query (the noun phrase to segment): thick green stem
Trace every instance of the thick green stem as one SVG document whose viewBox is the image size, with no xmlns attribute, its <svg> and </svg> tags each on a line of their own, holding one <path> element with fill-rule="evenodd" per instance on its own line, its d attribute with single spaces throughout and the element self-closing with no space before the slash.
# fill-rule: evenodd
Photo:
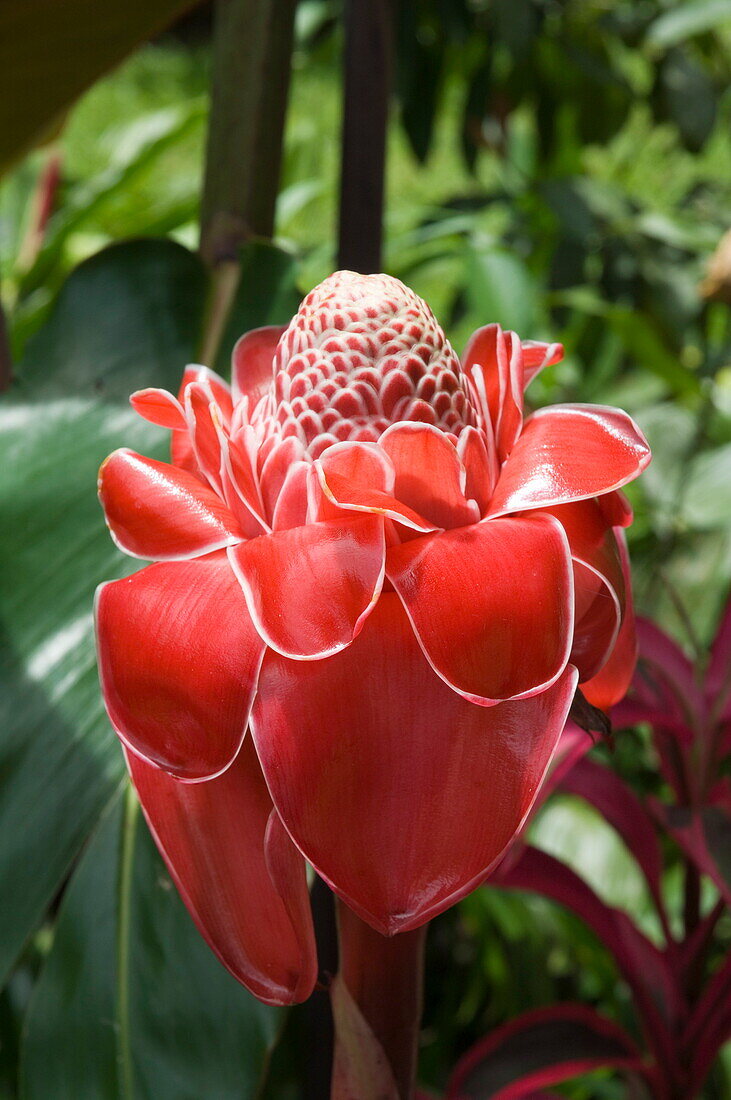
<svg viewBox="0 0 731 1100">
<path fill-rule="evenodd" d="M 424 949 L 427 926 L 390 937 L 383 936 L 366 924 L 344 904 L 338 900 L 338 924 L 340 955 L 340 975 L 388 1059 L 401 1100 L 411 1100 L 414 1094 L 418 1052 L 418 1040 L 423 998 Z"/>
<path fill-rule="evenodd" d="M 120 1091 L 124 1100 L 133 1100 L 134 1094 L 133 1069 L 129 1026 L 130 1009 L 129 1002 L 129 955 L 132 879 L 133 875 L 135 838 L 140 805 L 130 783 L 125 789 L 120 844 L 118 883 L 118 916 L 116 949 L 117 963 L 118 1056 L 120 1076 Z"/>
<path fill-rule="evenodd" d="M 281 162 L 281 151 L 290 74 L 295 0 L 216 0 L 212 58 L 212 98 L 201 214 L 201 255 L 210 266 L 237 259 L 239 247 L 253 236 L 271 236 L 274 228 L 274 214 Z"/>
<path fill-rule="evenodd" d="M 271 4 L 267 30 L 267 42 L 264 54 L 258 125 L 256 135 L 254 157 L 256 176 L 251 187 L 248 218 L 251 229 L 255 235 L 270 238 L 274 235 L 276 206 L 280 179 L 283 150 L 283 141 L 289 92 L 294 34 L 294 20 L 297 0 L 276 0 Z"/>
</svg>

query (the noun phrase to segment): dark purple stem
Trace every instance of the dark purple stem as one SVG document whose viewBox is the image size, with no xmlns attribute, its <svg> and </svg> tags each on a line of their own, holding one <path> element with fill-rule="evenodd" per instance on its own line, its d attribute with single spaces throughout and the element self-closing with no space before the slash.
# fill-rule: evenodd
<svg viewBox="0 0 731 1100">
<path fill-rule="evenodd" d="M 338 266 L 366 274 L 380 271 L 382 267 L 382 248 L 386 143 L 392 57 L 392 14 L 389 0 L 346 0 L 345 17 L 345 76 L 342 145 Z"/>
</svg>

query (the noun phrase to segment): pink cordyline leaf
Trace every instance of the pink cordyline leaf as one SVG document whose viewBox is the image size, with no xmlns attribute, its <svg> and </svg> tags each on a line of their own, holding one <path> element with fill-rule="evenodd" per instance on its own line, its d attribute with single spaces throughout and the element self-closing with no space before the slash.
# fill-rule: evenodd
<svg viewBox="0 0 731 1100">
<path fill-rule="evenodd" d="M 635 693 L 646 706 L 648 715 L 653 711 L 664 714 L 667 722 L 674 720 L 679 724 L 691 729 L 696 728 L 700 725 L 704 711 L 703 695 L 697 683 L 693 666 L 678 645 L 655 624 L 645 618 L 637 621 L 637 632 L 642 664 L 638 675 Z"/>
<path fill-rule="evenodd" d="M 706 698 L 714 720 L 718 722 L 722 721 L 731 722 L 731 598 L 729 598 L 711 649 L 711 655 L 705 682 Z"/>
<path fill-rule="evenodd" d="M 459 1062 L 448 1084 L 447 1100 L 528 1100 L 542 1094 L 540 1089 L 558 1084 L 599 1068 L 610 1068 L 645 1073 L 642 1057 L 637 1047 L 624 1030 L 586 1006 L 568 1003 L 528 1012 L 497 1029 L 471 1049 Z"/>
<path fill-rule="evenodd" d="M 655 816 L 701 873 L 709 876 L 716 886 L 728 905 L 731 905 L 731 805 L 727 804 L 703 806 L 699 808 L 685 807 L 667 807 L 656 801 L 652 803 Z"/>
<path fill-rule="evenodd" d="M 668 962 L 660 951 L 639 931 L 626 914 L 605 904 L 576 873 L 555 858 L 533 847 L 526 847 L 518 860 L 498 867 L 491 878 L 491 885 L 535 891 L 564 905 L 582 919 L 604 943 L 613 956 L 623 976 L 632 989 L 636 1007 L 649 1042 L 659 1063 L 666 1067 L 670 1075 L 678 1066 L 678 1056 L 673 1037 L 673 1029 L 683 1010 L 683 1000 Z"/>
<path fill-rule="evenodd" d="M 684 1051 L 691 1064 L 689 1091 L 694 1096 L 701 1087 L 710 1067 L 722 1045 L 731 1038 L 731 954 L 727 954 L 706 988 L 693 1013 L 684 1035 Z"/>
<path fill-rule="evenodd" d="M 314 962 L 301 902 L 304 861 L 308 860 L 338 895 L 374 928 L 389 934 L 421 925 L 476 886 L 523 827 L 556 751 L 579 679 L 588 684 L 614 661 L 620 638 L 622 674 L 609 673 L 612 703 L 633 656 L 629 585 L 618 533 L 632 515 L 618 488 L 639 474 L 649 459 L 648 445 L 631 419 L 619 410 L 567 405 L 523 416 L 523 390 L 539 369 L 561 358 L 561 346 L 534 344 L 490 324 L 476 334 L 461 364 L 427 304 L 395 278 L 338 272 L 309 293 L 289 325 L 245 333 L 233 351 L 232 386 L 204 366 L 187 366 L 178 395 L 146 388 L 131 397 L 140 415 L 171 432 L 171 465 L 117 451 L 101 469 L 100 496 L 111 532 L 124 551 L 158 562 L 101 589 L 96 613 L 102 689 L 152 829 L 195 920 L 226 966 L 258 995 L 274 1001 L 300 1000 L 312 986 Z M 255 936 L 228 907 L 239 905 L 262 923 Z M 262 897 L 244 898 L 246 874 Z M 265 971 L 266 942 L 271 942 L 272 971 Z"/>
<path fill-rule="evenodd" d="M 560 788 L 566 793 L 577 795 L 593 805 L 623 840 L 642 871 L 663 924 L 667 929 L 667 918 L 661 889 L 662 853 L 652 819 L 636 795 L 618 775 L 604 766 L 590 759 L 581 759 L 564 778 Z"/>
</svg>

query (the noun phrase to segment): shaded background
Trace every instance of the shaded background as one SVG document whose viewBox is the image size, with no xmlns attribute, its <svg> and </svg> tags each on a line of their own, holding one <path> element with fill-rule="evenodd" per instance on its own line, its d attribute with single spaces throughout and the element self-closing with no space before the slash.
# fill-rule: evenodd
<svg viewBox="0 0 731 1100">
<path fill-rule="evenodd" d="M 108 540 L 94 494 L 96 467 L 120 443 L 161 454 L 160 433 L 128 414 L 125 397 L 143 384 L 176 389 L 182 366 L 199 353 L 212 291 L 196 254 L 211 74 L 210 9 L 199 5 L 160 34 L 186 4 L 131 5 L 123 21 L 91 14 L 86 0 L 61 5 L 77 22 L 58 26 L 49 0 L 19 5 L 7 0 L 0 9 L 0 167 L 0 288 L 8 340 L 0 356 L 15 372 L 0 420 L 3 684 L 0 711 L 0 1086 L 1 1097 L 299 1097 L 308 1054 L 305 1012 L 264 1009 L 224 973 L 195 934 L 142 827 L 124 809 L 121 756 L 100 705 L 90 633 L 90 597 L 97 582 L 130 569 Z M 731 10 L 726 0 L 609 2 L 600 0 L 401 0 L 395 9 L 393 98 L 388 135 L 383 265 L 428 300 L 459 352 L 474 328 L 494 320 L 528 338 L 563 341 L 567 358 L 544 372 L 529 392 L 533 405 L 574 400 L 621 405 L 634 415 L 653 447 L 654 463 L 629 491 L 637 516 L 629 533 L 638 608 L 674 635 L 692 657 L 702 660 L 731 583 L 731 237 Z M 423 1084 L 440 1089 L 457 1057 L 490 1028 L 528 1008 L 567 999 L 583 1000 L 634 1030 L 631 996 L 599 942 L 564 908 L 530 895 L 484 888 L 435 921 L 430 933 L 421 1069 Z M 300 0 L 274 243 L 254 238 L 243 246 L 240 288 L 217 355 L 223 373 L 236 335 L 249 326 L 287 321 L 301 296 L 335 267 L 341 118 L 342 13 L 338 3 Z M 660 937 L 644 883 L 618 838 L 598 814 L 576 798 L 558 794 L 536 819 L 533 841 L 581 871 L 603 899 L 628 910 L 652 939 Z M 643 795 L 661 787 L 645 731 L 638 728 L 597 751 Z M 627 1084 L 606 1071 L 563 1087 L 566 1096 L 596 1100 L 625 1097 Z M 724 1055 L 703 1095 L 721 1099 L 731 1094 L 731 1054 Z M 666 887 L 680 917 L 681 861 L 667 851 Z M 717 930 L 721 947 L 731 936 L 726 917 Z M 718 896 L 704 880 L 704 909 Z"/>
</svg>

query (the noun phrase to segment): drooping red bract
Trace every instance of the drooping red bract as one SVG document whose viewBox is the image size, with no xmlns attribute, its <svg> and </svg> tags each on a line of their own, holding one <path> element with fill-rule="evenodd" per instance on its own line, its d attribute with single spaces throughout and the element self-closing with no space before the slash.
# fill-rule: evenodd
<svg viewBox="0 0 731 1100">
<path fill-rule="evenodd" d="M 650 460 L 646 442 L 630 418 L 618 409 L 580 405 L 554 406 L 524 418 L 523 389 L 542 366 L 560 359 L 561 347 L 528 343 L 492 324 L 476 332 L 460 362 L 426 304 L 395 278 L 338 272 L 310 293 L 287 329 L 265 328 L 245 335 L 234 349 L 232 387 L 205 367 L 187 367 L 178 397 L 160 390 L 139 391 L 130 400 L 140 415 L 173 432 L 171 466 L 122 450 L 111 455 L 100 469 L 100 496 L 112 535 L 124 551 L 156 562 L 131 577 L 101 586 L 96 606 L 102 688 L 147 819 L 193 918 L 226 966 L 257 995 L 276 1004 L 303 999 L 313 988 L 317 964 L 304 873 L 305 859 L 361 917 L 386 935 L 418 926 L 469 892 L 500 856 L 531 808 L 563 727 L 578 680 L 592 699 L 608 706 L 623 693 L 634 662 L 634 644 L 622 532 L 632 515 L 620 491 Z"/>
</svg>

